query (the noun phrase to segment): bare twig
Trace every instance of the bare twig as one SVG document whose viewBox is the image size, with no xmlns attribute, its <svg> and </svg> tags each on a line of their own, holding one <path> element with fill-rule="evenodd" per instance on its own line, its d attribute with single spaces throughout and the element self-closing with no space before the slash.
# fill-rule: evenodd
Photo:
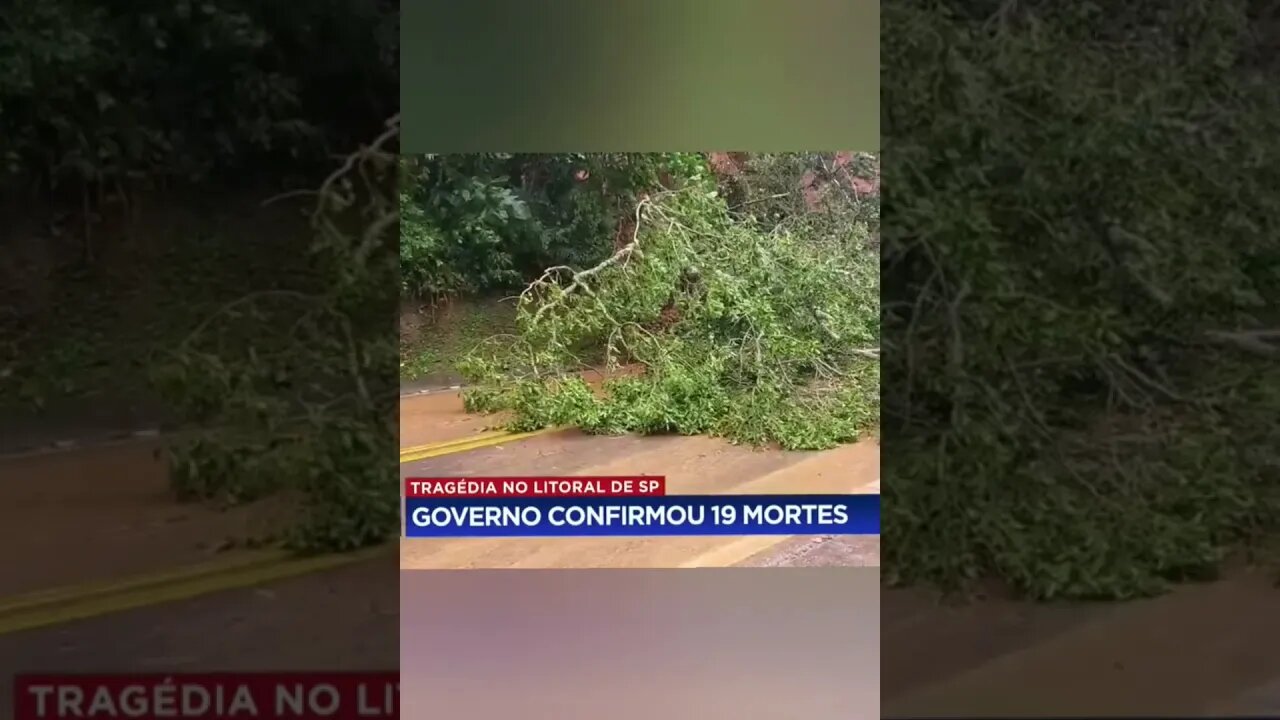
<svg viewBox="0 0 1280 720">
<path fill-rule="evenodd" d="M 595 295 L 586 284 L 587 280 L 609 268 L 629 258 L 638 248 L 638 236 L 642 211 L 649 202 L 647 198 L 637 204 L 635 211 L 635 219 L 632 238 L 630 242 L 605 260 L 593 267 L 573 274 L 572 279 L 569 284 L 563 291 L 560 298 L 565 298 L 581 288 L 590 295 Z M 554 274 L 567 271 L 572 273 L 572 269 L 566 266 L 556 266 L 546 270 L 538 280 L 528 286 L 521 297 L 527 297 L 534 289 L 546 284 Z M 546 312 L 559 305 L 559 299 L 552 299 L 538 308 L 533 317 L 533 322 L 537 323 Z"/>
<path fill-rule="evenodd" d="M 263 208 L 288 199 L 297 198 L 314 198 L 319 194 L 317 190 L 313 189 L 302 189 L 284 192 L 270 197 L 260 203 Z"/>
<path fill-rule="evenodd" d="M 765 197 L 746 201 L 730 207 L 729 210 L 737 210 L 752 205 L 773 200 L 786 198 L 791 196 L 795 193 L 789 192 L 784 193 L 780 193 Z"/>
<path fill-rule="evenodd" d="M 188 346 L 195 338 L 199 336 L 217 319 L 241 306 L 269 298 L 279 298 L 310 302 L 314 302 L 317 298 L 311 295 L 291 290 L 269 290 L 250 293 L 225 304 L 209 315 L 188 334 L 178 346 L 180 348 Z"/>
<path fill-rule="evenodd" d="M 1205 335 L 1212 342 L 1223 345 L 1229 345 L 1250 353 L 1264 357 L 1275 358 L 1280 357 L 1280 348 L 1270 342 L 1280 340 L 1280 330 L 1256 330 L 1252 331 L 1212 331 Z"/>
</svg>

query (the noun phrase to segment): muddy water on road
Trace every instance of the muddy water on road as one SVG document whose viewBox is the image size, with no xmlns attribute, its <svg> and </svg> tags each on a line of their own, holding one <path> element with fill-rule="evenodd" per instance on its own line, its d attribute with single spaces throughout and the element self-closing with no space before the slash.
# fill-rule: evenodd
<svg viewBox="0 0 1280 720">
<path fill-rule="evenodd" d="M 882 669 L 885 716 L 914 717 L 1209 716 L 1218 713 L 1257 713 L 1266 700 L 1266 684 L 1280 677 L 1280 591 L 1266 573 L 1241 569 L 1220 582 L 1183 586 L 1162 597 L 1125 603 L 1045 605 L 990 598 L 964 606 L 947 607 L 927 600 L 920 591 L 893 591 L 882 594 Z"/>
<path fill-rule="evenodd" d="M 400 449 L 404 449 L 464 439 L 482 432 L 499 428 L 506 422 L 509 416 L 504 413 L 489 415 L 470 415 L 465 411 L 459 389 L 442 389 L 437 391 L 406 394 L 400 398 Z M 581 376 L 598 394 L 606 378 L 605 374 L 595 371 L 586 371 Z M 635 367 L 621 368 L 610 376 L 616 377 L 638 374 L 642 369 Z"/>
<path fill-rule="evenodd" d="M 0 597 L 58 586 L 108 581 L 132 574 L 175 569 L 212 558 L 233 543 L 280 527 L 281 509 L 268 503 L 226 511 L 177 503 L 169 489 L 169 473 L 159 440 L 154 439 L 60 452 L 0 458 L 0 568 Z"/>
<path fill-rule="evenodd" d="M 426 445 L 464 439 L 499 426 L 503 423 L 504 416 L 467 415 L 458 392 L 447 391 L 406 397 L 400 400 L 400 449 L 404 449 Z"/>
</svg>

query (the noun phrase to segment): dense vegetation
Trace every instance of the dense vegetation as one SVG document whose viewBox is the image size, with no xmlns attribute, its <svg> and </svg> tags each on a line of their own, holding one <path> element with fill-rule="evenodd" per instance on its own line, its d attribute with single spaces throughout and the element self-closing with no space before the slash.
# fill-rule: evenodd
<svg viewBox="0 0 1280 720">
<path fill-rule="evenodd" d="M 1280 345 L 1280 311 L 1280 136 L 1275 133 L 1280 87 L 1261 71 L 1267 61 L 1265 28 L 1246 2 L 967 3 L 907 1 L 884 6 L 884 87 L 886 182 L 884 248 L 885 332 L 884 568 L 891 581 L 955 583 L 996 576 L 1037 597 L 1125 597 L 1157 592 L 1172 580 L 1213 575 L 1229 555 L 1280 530 Z"/>
<path fill-rule="evenodd" d="M 123 395 L 139 395 L 137 359 L 146 352 L 121 348 L 131 342 L 162 345 L 196 320 L 186 311 L 241 290 L 263 265 L 287 276 L 312 274 L 300 251 L 306 249 L 306 227 L 246 221 L 264 200 L 284 189 L 313 186 L 332 170 L 333 159 L 377 135 L 397 105 L 397 9 L 395 3 L 341 0 L 301 3 L 233 0 L 109 3 L 80 0 L 15 0 L 0 5 L 0 163 L 0 326 L 8 342 L 0 344 L 0 408 L 29 410 L 72 399 L 105 384 L 122 387 Z"/>
<path fill-rule="evenodd" d="M 377 134 L 381 122 L 397 108 L 398 7 L 393 3 L 346 0 L 307 2 L 228 0 L 141 0 L 125 4 L 81 0 L 13 0 L 0 9 L 0 100 L 1 176 L 7 184 L 80 187 L 131 181 L 182 181 L 243 171 L 314 170 L 318 164 Z"/>
<path fill-rule="evenodd" d="M 660 184 L 660 176 L 676 173 L 685 176 L 707 171 L 696 156 L 649 154 L 594 155 L 590 154 L 533 155 L 479 154 L 409 157 L 403 161 L 400 201 L 404 221 L 400 248 L 402 292 L 428 300 L 466 294 L 479 294 L 516 289 L 552 265 L 592 265 L 610 252 L 618 219 L 632 210 L 639 194 Z"/>
<path fill-rule="evenodd" d="M 826 448 L 874 430 L 878 420 L 879 271 L 873 240 L 878 225 L 878 197 L 859 194 L 853 180 L 879 176 L 873 158 L 861 158 L 862 168 L 836 167 L 827 156 L 760 156 L 728 175 L 714 173 L 703 155 L 644 155 L 484 156 L 421 158 L 408 163 L 402 193 L 401 275 L 406 292 L 445 295 L 463 290 L 508 290 L 517 295 L 516 332 L 486 341 L 460 364 L 472 386 L 465 399 L 475 411 L 513 410 L 519 429 L 571 423 L 591 432 L 711 433 L 754 444 L 779 443 L 788 448 Z M 805 204 L 804 173 L 828 172 L 830 192 L 816 208 Z M 578 373 L 590 367 L 629 373 L 606 382 L 603 393 L 594 393 Z"/>
<path fill-rule="evenodd" d="M 281 493 L 301 500 L 304 511 L 286 538 L 302 549 L 332 551 L 380 541 L 396 533 L 394 310 L 397 293 L 395 177 L 396 127 L 385 124 L 398 108 L 398 3 L 381 0 L 236 0 L 97 2 L 86 0 L 14 0 L 0 4 L 0 257 L 0 418 L 17 426 L 52 413 L 67 433 L 141 412 L 147 425 L 169 420 L 174 483 L 182 497 L 235 503 Z"/>
<path fill-rule="evenodd" d="M 206 318 L 160 358 L 152 370 L 153 382 L 196 428 L 175 438 L 173 476 L 179 494 L 191 499 L 245 502 L 284 492 L 303 501 L 297 524 L 275 537 L 305 551 L 342 551 L 380 542 L 395 534 L 399 507 L 393 460 L 398 432 L 396 365 L 399 353 L 389 322 L 395 306 L 397 204 L 394 181 L 397 165 L 398 124 L 394 124 L 365 148 L 353 154 L 319 187 L 310 218 L 312 237 L 307 256 L 316 274 L 328 281 L 306 290 L 271 288 L 241 296 Z"/>
</svg>

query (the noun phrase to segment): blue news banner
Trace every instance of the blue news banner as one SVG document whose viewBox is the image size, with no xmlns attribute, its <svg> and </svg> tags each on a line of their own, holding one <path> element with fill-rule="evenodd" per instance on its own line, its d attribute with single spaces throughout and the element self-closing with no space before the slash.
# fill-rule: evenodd
<svg viewBox="0 0 1280 720">
<path fill-rule="evenodd" d="M 878 494 L 838 495 L 790 495 L 718 496 L 686 495 L 638 497 L 438 498 L 406 498 L 406 538 L 578 537 L 752 535 L 878 535 L 880 531 L 880 498 Z"/>
</svg>

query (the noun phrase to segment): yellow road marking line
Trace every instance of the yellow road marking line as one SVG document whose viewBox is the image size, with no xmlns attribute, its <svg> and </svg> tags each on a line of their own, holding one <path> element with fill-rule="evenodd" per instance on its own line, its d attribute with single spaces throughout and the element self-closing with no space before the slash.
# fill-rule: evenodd
<svg viewBox="0 0 1280 720">
<path fill-rule="evenodd" d="M 400 457 L 404 457 L 430 451 L 463 445 L 488 438 L 499 437 L 505 437 L 511 433 L 505 431 L 486 431 L 467 437 L 405 448 L 400 448 Z"/>
<path fill-rule="evenodd" d="M 488 432 L 462 439 L 402 449 L 400 453 L 400 464 L 472 450 L 512 442 L 559 431 L 563 429 L 554 427 L 523 433 L 514 433 L 503 431 Z"/>
<path fill-rule="evenodd" d="M 0 635 L 32 629 L 234 589 L 244 588 L 342 566 L 388 553 L 393 546 L 385 545 L 357 552 L 302 558 L 282 551 L 257 553 L 224 561 L 206 563 L 176 571 L 139 576 L 120 582 L 78 586 L 32 593 L 0 602 Z"/>
</svg>

